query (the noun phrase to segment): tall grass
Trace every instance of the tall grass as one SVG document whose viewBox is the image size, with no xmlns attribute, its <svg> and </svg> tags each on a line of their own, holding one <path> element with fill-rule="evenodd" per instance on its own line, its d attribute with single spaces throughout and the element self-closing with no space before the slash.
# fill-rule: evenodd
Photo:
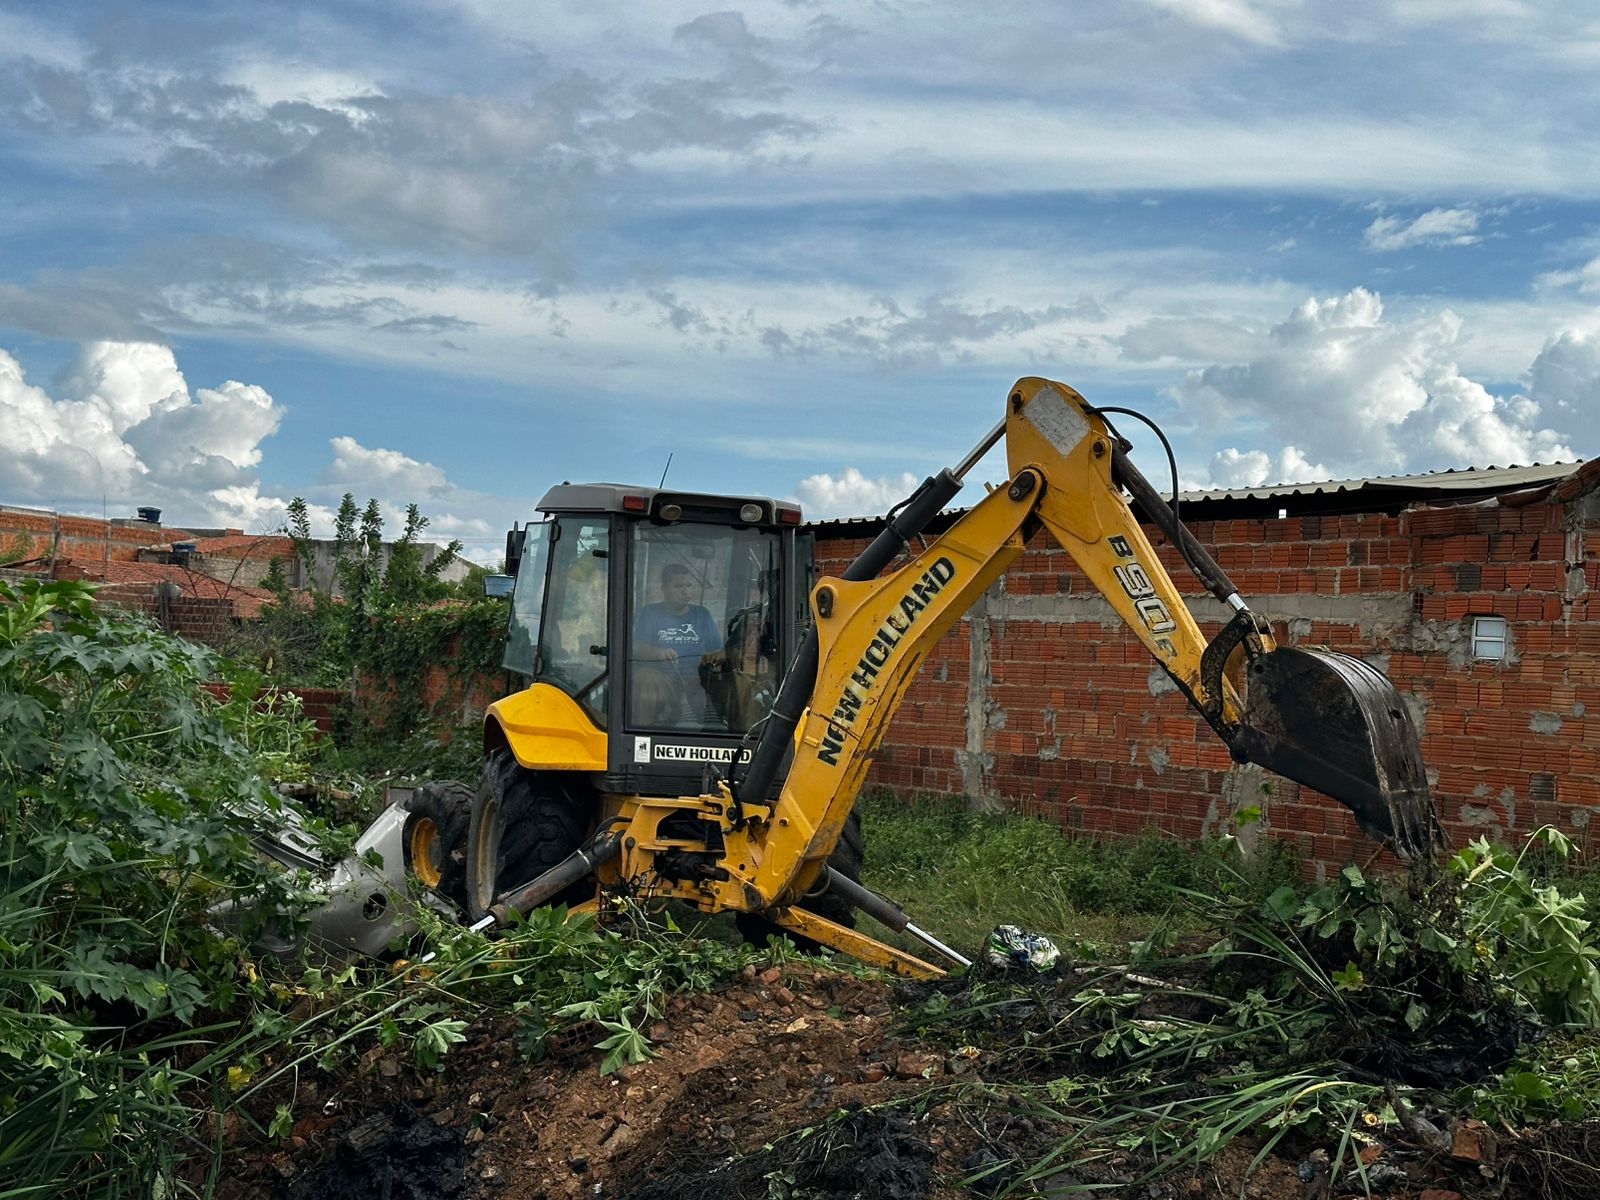
<svg viewBox="0 0 1600 1200">
<path fill-rule="evenodd" d="M 1110 844 L 1070 837 L 1054 823 L 1009 812 L 991 815 L 970 812 L 961 798 L 929 797 L 903 800 L 889 791 L 865 794 L 858 803 L 868 846 L 864 883 L 900 902 L 921 926 L 971 946 L 997 924 L 1014 924 L 1078 947 L 1085 942 L 1126 940 L 1147 931 L 1155 919 L 1175 908 L 1181 890 L 1262 900 L 1278 887 L 1299 877 L 1291 854 L 1271 846 L 1246 860 L 1230 840 L 1184 843 L 1155 833 Z"/>
</svg>

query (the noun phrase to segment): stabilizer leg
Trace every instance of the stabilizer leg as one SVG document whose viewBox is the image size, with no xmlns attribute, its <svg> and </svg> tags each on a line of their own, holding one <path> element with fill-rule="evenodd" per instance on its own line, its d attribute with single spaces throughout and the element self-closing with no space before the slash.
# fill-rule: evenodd
<svg viewBox="0 0 1600 1200">
<path fill-rule="evenodd" d="M 859 932 L 797 907 L 783 908 L 761 914 L 780 927 L 874 966 L 882 967 L 911 979 L 934 979 L 942 977 L 947 973 L 940 968 Z"/>
</svg>

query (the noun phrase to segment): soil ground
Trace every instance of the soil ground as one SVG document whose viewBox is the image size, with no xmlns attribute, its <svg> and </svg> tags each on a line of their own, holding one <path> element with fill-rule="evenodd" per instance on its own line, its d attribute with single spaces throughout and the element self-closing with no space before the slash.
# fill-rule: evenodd
<svg viewBox="0 0 1600 1200">
<path fill-rule="evenodd" d="M 450 1198 L 672 1200 L 759 1197 L 763 1200 L 936 1200 L 997 1194 L 1008 1180 L 1008 1160 L 1037 1161 L 1059 1138 L 1059 1129 L 1019 1109 L 1003 1089 L 986 1087 L 984 1053 L 921 1042 L 906 1030 L 904 989 L 803 963 L 747 974 L 719 993 L 674 996 L 651 1031 L 653 1059 L 602 1077 L 592 1031 L 569 1038 L 569 1051 L 532 1065 L 518 1058 L 509 1021 L 480 1027 L 446 1058 L 442 1074 L 422 1073 L 396 1058 L 370 1055 L 350 1078 L 303 1082 L 296 1097 L 294 1133 L 280 1143 L 253 1142 L 235 1126 L 218 1195 L 224 1200 L 428 1200 Z M 1409 1200 L 1476 1200 L 1600 1196 L 1600 1173 L 1574 1182 L 1560 1165 L 1600 1151 L 1600 1131 L 1572 1127 L 1495 1162 L 1493 1136 L 1477 1136 L 1478 1158 L 1394 1148 L 1368 1165 L 1373 1193 Z M 1135 1186 L 1139 1165 L 1111 1160 L 1055 1181 L 1058 1186 L 1099 1184 L 1097 1194 L 1146 1200 L 1240 1197 L 1250 1200 L 1324 1200 L 1363 1193 L 1359 1182 L 1322 1178 L 1311 1146 L 1293 1146 L 1255 1166 L 1256 1146 L 1240 1140 L 1205 1167 Z M 974 1173 L 993 1168 L 990 1177 L 964 1186 Z"/>
</svg>

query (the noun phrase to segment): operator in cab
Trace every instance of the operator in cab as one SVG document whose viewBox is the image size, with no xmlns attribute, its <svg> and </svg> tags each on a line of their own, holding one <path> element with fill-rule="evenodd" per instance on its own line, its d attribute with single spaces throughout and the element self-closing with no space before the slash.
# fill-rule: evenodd
<svg viewBox="0 0 1600 1200">
<path fill-rule="evenodd" d="M 693 712 L 696 695 L 702 697 L 698 671 L 703 658 L 722 650 L 722 639 L 714 618 L 704 606 L 694 602 L 697 586 L 690 568 L 681 563 L 669 563 L 660 571 L 661 600 L 645 605 L 636 616 L 633 640 L 633 654 L 638 661 L 655 664 L 675 682 L 677 695 L 664 706 L 659 703 L 653 706 L 663 717 L 676 718 L 680 713 L 662 712 L 662 708 L 675 709 L 686 703 Z"/>
</svg>

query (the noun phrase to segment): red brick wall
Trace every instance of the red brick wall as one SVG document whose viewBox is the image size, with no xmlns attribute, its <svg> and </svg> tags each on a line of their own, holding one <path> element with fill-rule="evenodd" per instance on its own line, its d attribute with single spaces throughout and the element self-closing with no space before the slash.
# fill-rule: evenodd
<svg viewBox="0 0 1600 1200">
<path fill-rule="evenodd" d="M 30 538 L 32 555 L 48 556 L 57 532 L 61 535 L 56 557 L 93 561 L 135 561 L 139 548 L 186 536 L 183 531 L 146 523 L 118 525 L 102 519 L 0 508 L 0 545 L 9 546 L 13 538 Z"/>
<path fill-rule="evenodd" d="M 1592 497 L 1573 502 L 1421 508 L 1393 517 L 1375 514 L 1197 522 L 1190 529 L 1216 556 L 1253 608 L 1270 617 L 1280 644 L 1324 645 L 1364 657 L 1387 670 L 1414 710 L 1441 817 L 1453 845 L 1480 834 L 1515 838 L 1549 822 L 1586 845 L 1600 795 L 1600 510 Z M 1269 829 L 1325 868 L 1371 852 L 1345 809 L 1286 780 L 1231 763 L 1226 749 L 1101 601 L 1067 555 L 1039 536 L 983 602 L 932 652 L 889 730 L 870 779 L 899 790 L 974 795 L 1046 816 L 1092 836 L 1133 834 L 1154 828 L 1185 839 L 1229 830 L 1235 809 L 1260 803 Z M 1159 532 L 1146 530 L 1209 638 L 1228 614 L 1201 590 Z M 1472 661 L 1471 618 L 1494 614 L 1508 620 L 1510 655 L 1505 663 Z M 860 539 L 819 537 L 818 556 L 835 574 L 866 544 Z"/>
<path fill-rule="evenodd" d="M 232 603 L 228 600 L 185 596 L 164 601 L 159 598 L 154 583 L 99 584 L 96 593 L 97 602 L 148 616 L 168 632 L 191 641 L 218 648 L 226 644 L 237 624 Z"/>
</svg>

